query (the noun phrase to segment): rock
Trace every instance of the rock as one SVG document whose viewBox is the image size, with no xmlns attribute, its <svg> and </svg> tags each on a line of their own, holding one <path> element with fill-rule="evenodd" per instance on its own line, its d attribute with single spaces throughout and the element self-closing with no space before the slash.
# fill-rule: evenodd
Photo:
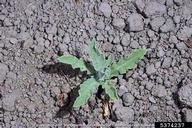
<svg viewBox="0 0 192 128">
<path fill-rule="evenodd" d="M 129 46 L 130 42 L 130 36 L 127 32 L 126 34 L 124 34 L 122 38 L 121 43 L 123 46 Z"/>
<path fill-rule="evenodd" d="M 157 32 L 158 32 L 159 28 L 165 23 L 165 19 L 162 17 L 157 17 L 153 19 L 150 23 L 150 25 L 152 29 L 153 30 Z"/>
<path fill-rule="evenodd" d="M 44 48 L 44 43 L 45 41 L 43 37 L 39 37 L 36 39 L 39 46 L 43 46 Z"/>
<path fill-rule="evenodd" d="M 47 35 L 48 34 L 54 34 L 54 36 L 57 32 L 57 26 L 55 25 L 51 26 L 50 26 L 46 28 Z"/>
<path fill-rule="evenodd" d="M 173 21 L 178 24 L 179 23 L 180 23 L 181 16 L 176 15 L 173 17 Z"/>
<path fill-rule="evenodd" d="M 47 40 L 48 39 L 50 41 L 54 40 L 53 39 L 53 34 L 48 34 Z"/>
<path fill-rule="evenodd" d="M 153 38 L 155 35 L 154 31 L 150 30 L 148 30 L 147 33 L 149 37 L 149 38 Z"/>
<path fill-rule="evenodd" d="M 111 7 L 108 3 L 104 2 L 102 2 L 99 7 L 99 11 L 101 11 L 105 17 L 109 18 L 111 15 L 112 11 Z"/>
<path fill-rule="evenodd" d="M 53 115 L 52 114 L 51 112 L 46 112 L 46 117 L 50 119 L 51 119 Z"/>
<path fill-rule="evenodd" d="M 100 33 L 99 32 L 96 38 L 98 41 L 103 41 L 104 40 L 104 36 Z"/>
<path fill-rule="evenodd" d="M 114 45 L 115 44 L 119 44 L 120 42 L 119 36 L 116 36 L 113 40 Z"/>
<path fill-rule="evenodd" d="M 156 99 L 155 101 L 154 97 L 150 96 L 149 99 L 150 102 L 155 103 L 156 103 Z"/>
<path fill-rule="evenodd" d="M 167 57 L 163 60 L 162 67 L 165 68 L 169 68 L 170 67 L 172 62 L 172 58 L 168 57 Z"/>
<path fill-rule="evenodd" d="M 168 32 L 173 31 L 175 26 L 172 19 L 167 19 L 167 20 L 164 25 L 160 27 L 161 32 L 166 32 L 164 33 Z"/>
<path fill-rule="evenodd" d="M 5 0 L 1 0 L 1 4 L 6 4 L 7 1 Z"/>
<path fill-rule="evenodd" d="M 10 43 L 13 44 L 17 44 L 18 40 L 15 38 L 9 38 Z"/>
<path fill-rule="evenodd" d="M 160 85 L 155 85 L 152 90 L 152 95 L 160 98 L 163 97 L 165 97 L 167 94 L 167 92 L 164 86 Z"/>
<path fill-rule="evenodd" d="M 50 19 L 46 16 L 43 16 L 42 19 L 43 22 L 47 23 L 49 20 Z"/>
<path fill-rule="evenodd" d="M 4 59 L 3 58 L 3 55 L 4 54 L 0 53 L 0 60 Z M 0 48 L 0 50 L 1 50 L 1 49 Z"/>
<path fill-rule="evenodd" d="M 173 7 L 169 7 L 167 10 L 167 12 L 168 16 L 173 17 L 174 15 L 175 10 L 174 9 Z"/>
<path fill-rule="evenodd" d="M 187 40 L 188 38 L 192 36 L 192 28 L 185 26 L 184 27 L 180 29 L 177 33 L 178 40 L 179 39 L 183 41 Z"/>
<path fill-rule="evenodd" d="M 147 17 L 154 16 L 152 15 L 160 16 L 164 14 L 165 12 L 166 14 L 166 6 L 157 2 L 149 2 L 145 7 L 144 12 Z"/>
<path fill-rule="evenodd" d="M 50 44 L 50 41 L 49 40 L 45 40 L 44 44 L 45 48 L 49 48 Z"/>
<path fill-rule="evenodd" d="M 111 51 L 112 47 L 113 49 L 113 44 L 111 43 L 107 43 L 109 42 L 103 44 L 103 49 L 105 49 L 105 51 Z"/>
<path fill-rule="evenodd" d="M 131 14 L 128 18 L 127 21 L 128 25 L 128 29 L 130 32 L 134 32 L 141 31 L 144 29 L 144 24 L 142 16 L 138 14 L 134 13 L 135 14 Z"/>
<path fill-rule="evenodd" d="M 63 40 L 64 41 L 62 42 L 67 44 L 71 42 L 71 41 L 70 37 L 68 33 L 66 33 Z"/>
<path fill-rule="evenodd" d="M 176 5 L 179 6 L 183 4 L 183 0 L 173 0 Z"/>
<path fill-rule="evenodd" d="M 43 46 L 35 45 L 33 50 L 34 50 L 35 53 L 39 54 L 43 52 L 44 51 L 44 47 Z"/>
<path fill-rule="evenodd" d="M 187 20 L 190 20 L 192 13 L 192 7 L 191 9 L 192 4 L 187 5 L 189 6 L 183 6 L 182 9 L 183 14 L 182 12 L 182 17 Z M 191 3 L 192 3 L 192 2 L 191 1 Z"/>
<path fill-rule="evenodd" d="M 117 46 L 116 44 L 116 49 L 118 52 L 122 52 L 123 51 L 123 47 L 119 44 Z"/>
<path fill-rule="evenodd" d="M 26 49 L 30 48 L 33 44 L 33 41 L 35 41 L 31 38 L 30 38 L 26 40 L 21 44 L 21 48 Z"/>
<path fill-rule="evenodd" d="M 113 5 L 112 7 L 112 11 L 115 15 L 116 14 L 119 12 L 119 6 L 117 5 Z"/>
<path fill-rule="evenodd" d="M 51 91 L 53 91 L 51 92 L 55 94 L 53 95 L 59 95 L 61 91 L 59 87 L 53 87 Z"/>
<path fill-rule="evenodd" d="M 155 85 L 153 83 L 149 82 L 147 82 L 146 85 L 146 89 L 150 91 L 153 87 Z"/>
<path fill-rule="evenodd" d="M 115 28 L 119 29 L 123 29 L 125 27 L 125 23 L 123 19 L 121 18 L 115 18 L 114 20 L 113 18 L 112 24 Z"/>
<path fill-rule="evenodd" d="M 135 3 L 136 8 L 141 12 L 142 12 L 145 6 L 145 4 L 143 0 L 136 0 Z"/>
<path fill-rule="evenodd" d="M 2 63 L 0 63 L 0 83 L 2 83 L 4 81 L 5 77 L 9 70 L 8 66 Z"/>
<path fill-rule="evenodd" d="M 185 108 L 183 109 L 182 110 L 182 111 L 184 114 L 186 122 L 192 122 L 192 110 L 191 109 L 187 109 Z"/>
<path fill-rule="evenodd" d="M 173 4 L 173 0 L 166 0 L 166 6 L 172 6 Z"/>
<path fill-rule="evenodd" d="M 21 32 L 20 34 L 19 32 L 18 38 L 23 41 L 27 41 L 30 37 L 31 38 L 30 34 L 27 32 Z"/>
<path fill-rule="evenodd" d="M 149 75 L 151 75 L 155 73 L 156 71 L 154 64 L 152 64 L 146 67 L 146 73 Z"/>
<path fill-rule="evenodd" d="M 124 106 L 118 108 L 114 111 L 115 117 L 116 115 L 117 120 L 123 121 L 128 123 L 133 122 L 134 118 L 134 110 L 128 107 L 122 107 Z"/>
<path fill-rule="evenodd" d="M 7 27 L 12 26 L 12 24 L 10 20 L 11 19 L 5 18 L 3 23 L 5 27 L 6 26 Z"/>
<path fill-rule="evenodd" d="M 68 51 L 68 45 L 63 43 L 61 45 L 61 43 L 58 45 L 59 51 L 66 52 Z"/>
<path fill-rule="evenodd" d="M 124 93 L 128 92 L 127 88 L 123 85 L 121 85 L 118 90 L 118 94 L 120 97 L 123 96 Z"/>
<path fill-rule="evenodd" d="M 23 24 L 20 26 L 20 30 L 23 31 L 27 31 L 27 28 L 25 24 Z M 41 26 L 40 28 L 42 28 Z M 19 24 L 19 23 L 18 22 L 18 24 Z"/>
<path fill-rule="evenodd" d="M 149 107 L 149 111 L 152 112 L 156 111 L 160 108 L 157 106 L 152 105 Z"/>
<path fill-rule="evenodd" d="M 129 93 L 124 93 L 122 97 L 123 103 L 125 106 L 129 106 L 133 104 L 134 100 L 135 99 L 133 95 Z"/>
<path fill-rule="evenodd" d="M 32 103 L 27 105 L 27 109 L 30 111 L 28 112 L 35 113 L 35 108 L 36 108 L 35 104 Z M 23 108 L 19 108 L 22 109 L 19 111 L 23 111 Z"/>
<path fill-rule="evenodd" d="M 14 111 L 15 109 L 15 102 L 21 95 L 21 91 L 19 90 L 15 90 L 11 93 L 6 94 L 3 98 L 3 104 L 4 106 L 3 107 L 8 111 Z"/>
<path fill-rule="evenodd" d="M 103 21 L 99 21 L 97 24 L 97 28 L 100 30 L 104 30 L 105 26 L 104 22 Z"/>
<path fill-rule="evenodd" d="M 180 88 L 178 93 L 179 97 L 179 100 L 186 105 L 190 106 L 191 108 L 192 106 L 192 84 L 187 84 L 189 85 L 185 85 Z"/>
<path fill-rule="evenodd" d="M 126 86 L 124 87 L 128 86 L 128 85 L 127 81 L 120 76 L 119 76 L 118 80 L 119 78 L 119 85 L 122 86 Z M 121 77 L 121 78 L 120 79 L 120 77 Z"/>
<path fill-rule="evenodd" d="M 0 20 L 3 21 L 6 17 L 6 15 L 0 14 Z"/>
<path fill-rule="evenodd" d="M 180 42 L 176 44 L 176 48 L 181 52 L 182 50 L 186 50 L 187 48 L 188 47 L 184 44 L 186 43 Z"/>
<path fill-rule="evenodd" d="M 158 50 L 157 55 L 158 57 L 162 57 L 166 54 L 165 53 L 162 47 L 159 47 Z"/>
<path fill-rule="evenodd" d="M 136 48 L 140 47 L 139 46 L 139 45 L 138 41 L 134 40 L 132 41 L 131 42 L 130 47 L 135 49 Z"/>
<path fill-rule="evenodd" d="M 158 0 L 157 2 L 164 5 L 166 4 L 166 0 Z"/>
<path fill-rule="evenodd" d="M 174 35 L 173 35 L 169 37 L 169 42 L 173 44 L 177 44 L 178 42 L 178 40 L 176 36 Z"/>
<path fill-rule="evenodd" d="M 88 101 L 89 106 L 93 108 L 94 108 L 97 102 L 96 101 L 95 97 L 93 96 L 91 96 Z"/>
<path fill-rule="evenodd" d="M 7 74 L 7 78 L 14 80 L 18 79 L 17 78 L 17 74 L 16 74 L 12 72 L 8 72 Z"/>
<path fill-rule="evenodd" d="M 43 82 L 43 80 L 39 78 L 35 78 L 35 82 L 37 85 L 41 85 Z"/>
<path fill-rule="evenodd" d="M 122 100 L 117 100 L 115 101 L 114 102 L 114 103 L 112 107 L 113 112 L 114 111 L 119 108 L 123 107 Z"/>
</svg>

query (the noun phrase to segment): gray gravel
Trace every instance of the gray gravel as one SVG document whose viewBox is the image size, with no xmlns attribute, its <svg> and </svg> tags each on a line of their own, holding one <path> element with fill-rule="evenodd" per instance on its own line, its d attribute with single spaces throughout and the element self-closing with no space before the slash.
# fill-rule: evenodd
<svg viewBox="0 0 192 128">
<path fill-rule="evenodd" d="M 129 31 L 132 32 L 132 31 L 135 32 L 143 30 L 144 24 L 142 16 L 138 14 L 132 14 L 128 17 L 127 22 Z"/>
<path fill-rule="evenodd" d="M 151 75 L 155 73 L 156 71 L 154 64 L 152 64 L 146 67 L 146 73 L 149 75 Z"/>
<path fill-rule="evenodd" d="M 165 58 L 164 59 L 162 65 L 163 68 L 169 68 L 170 67 L 172 62 L 172 58 L 168 57 L 167 57 Z"/>
<path fill-rule="evenodd" d="M 133 104 L 134 100 L 135 99 L 133 95 L 129 93 L 124 93 L 122 97 L 123 103 L 125 106 L 129 106 Z"/>
<path fill-rule="evenodd" d="M 135 3 L 136 6 L 139 11 L 142 12 L 144 10 L 145 6 L 145 2 L 142 0 L 136 0 Z"/>
<path fill-rule="evenodd" d="M 127 123 L 129 123 L 133 122 L 134 118 L 134 113 L 133 109 L 132 109 L 128 107 L 127 107 L 119 106 L 121 107 L 117 107 L 119 108 L 114 111 L 116 117 L 119 121 L 123 121 Z"/>
<path fill-rule="evenodd" d="M 123 29 L 125 26 L 125 24 L 124 19 L 120 18 L 117 18 L 113 19 L 112 23 L 115 28 L 119 29 Z"/>
<path fill-rule="evenodd" d="M 144 12 L 146 15 L 146 16 L 150 17 L 151 16 L 155 16 L 153 15 L 157 16 L 164 15 L 162 14 L 166 13 L 166 6 L 157 2 L 151 2 L 147 3 L 145 7 Z"/>
<path fill-rule="evenodd" d="M 166 96 L 167 94 L 167 92 L 164 86 L 160 85 L 155 85 L 152 90 L 152 95 L 155 96 L 160 97 L 161 98 Z"/>
<path fill-rule="evenodd" d="M 3 114 L 3 127 L 40 127 L 40 125 L 52 124 L 54 128 L 62 124 L 109 124 L 113 125 L 118 123 L 149 124 L 159 121 L 172 122 L 191 121 L 191 95 L 192 71 L 190 39 L 192 35 L 192 4 L 191 0 L 140 0 L 128 1 L 124 0 L 112 1 L 88 1 L 86 0 L 77 2 L 69 0 L 48 1 L 38 0 L 40 1 L 0 0 L 0 67 L 0 107 L 4 109 Z M 79 86 L 83 80 L 85 75 L 64 65 L 57 63 L 57 57 L 63 54 L 71 54 L 89 61 L 88 52 L 88 44 L 91 38 L 97 39 L 97 45 L 101 51 L 107 55 L 111 55 L 116 61 L 128 55 L 133 49 L 140 48 L 147 48 L 148 51 L 143 60 L 139 62 L 136 68 L 118 77 L 116 87 L 120 98 L 117 103 L 112 103 L 112 108 L 110 112 L 112 118 L 103 119 L 102 101 L 94 94 L 90 100 L 90 103 L 78 109 L 71 109 L 73 94 L 74 89 Z M 175 96 L 177 92 L 179 97 Z M 2 117 L 0 112 L 0 119 Z M 62 117 L 57 118 L 58 115 Z M 179 103 L 174 101 L 180 101 Z"/>
<path fill-rule="evenodd" d="M 191 107 L 192 105 L 192 94 L 191 96 L 192 92 L 192 84 L 187 84 L 189 85 L 184 85 L 184 86 L 180 88 L 179 93 L 178 91 L 180 101 L 185 104 Z"/>
<path fill-rule="evenodd" d="M 9 71 L 8 66 L 2 63 L 0 63 L 0 72 L 1 70 L 0 75 L 0 83 L 2 83 L 3 82 L 8 71 Z"/>
<path fill-rule="evenodd" d="M 172 19 L 167 19 L 164 25 L 160 27 L 160 31 L 165 33 L 168 32 L 175 30 L 174 29 L 174 24 Z"/>
<path fill-rule="evenodd" d="M 104 2 L 99 5 L 99 9 L 103 14 L 105 17 L 110 17 L 112 12 L 112 11 L 111 7 L 108 3 Z"/>
<path fill-rule="evenodd" d="M 150 25 L 153 30 L 157 32 L 158 32 L 160 27 L 165 23 L 165 18 L 163 17 L 156 17 L 150 21 Z M 166 28 L 165 27 L 165 29 L 166 29 Z"/>
<path fill-rule="evenodd" d="M 192 29 L 189 27 L 185 26 L 181 28 L 180 28 L 178 32 L 177 33 L 177 37 L 181 40 L 185 40 L 190 37 L 191 37 L 192 33 Z"/>
<path fill-rule="evenodd" d="M 8 111 L 14 111 L 15 109 L 15 102 L 19 97 L 20 99 L 21 93 L 21 91 L 19 90 L 14 90 L 13 92 L 9 93 L 4 96 L 2 97 L 4 97 L 2 103 L 3 101 L 3 107 Z"/>
<path fill-rule="evenodd" d="M 122 38 L 121 43 L 123 46 L 128 46 L 130 43 L 130 35 L 128 34 L 124 34 Z"/>
<path fill-rule="evenodd" d="M 191 109 L 187 109 L 186 108 L 182 109 L 182 111 L 184 114 L 187 122 L 191 122 L 192 120 L 192 110 Z"/>
</svg>

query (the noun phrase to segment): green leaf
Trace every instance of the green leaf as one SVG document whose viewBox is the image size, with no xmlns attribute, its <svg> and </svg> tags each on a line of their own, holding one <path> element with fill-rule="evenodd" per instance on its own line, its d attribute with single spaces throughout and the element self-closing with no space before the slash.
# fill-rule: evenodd
<svg viewBox="0 0 192 128">
<path fill-rule="evenodd" d="M 58 60 L 58 61 L 62 63 L 69 64 L 71 65 L 73 69 L 78 68 L 80 68 L 81 71 L 88 71 L 88 70 L 85 63 L 82 58 L 78 59 L 77 57 L 70 55 L 63 55 L 59 57 Z"/>
<path fill-rule="evenodd" d="M 105 91 L 108 96 L 114 101 L 119 99 L 116 88 L 115 87 L 113 83 L 111 82 L 113 81 L 107 80 L 106 80 L 102 86 L 102 87 Z"/>
<path fill-rule="evenodd" d="M 126 73 L 129 69 L 133 69 L 136 68 L 138 62 L 143 58 L 147 51 L 146 49 L 137 49 L 133 51 L 127 58 L 123 59 L 122 58 L 119 62 L 112 64 L 111 71 L 111 77 L 116 76 L 120 74 L 122 74 Z"/>
<path fill-rule="evenodd" d="M 98 75 L 99 81 L 103 81 L 107 79 L 110 79 L 111 72 L 111 68 L 110 67 L 112 63 L 112 59 L 110 55 L 106 60 L 104 72 L 98 72 L 97 77 Z"/>
<path fill-rule="evenodd" d="M 107 60 L 106 58 L 105 67 L 111 66 L 110 65 L 112 64 L 113 60 L 111 56 L 108 56 Z"/>
<path fill-rule="evenodd" d="M 96 43 L 95 39 L 93 39 L 90 44 L 89 48 L 89 52 L 92 62 L 93 65 L 96 71 L 101 71 L 101 73 L 104 69 L 106 64 L 106 62 L 105 58 L 96 47 Z"/>
<path fill-rule="evenodd" d="M 93 78 L 89 78 L 80 85 L 79 95 L 75 101 L 73 105 L 73 107 L 77 107 L 77 108 L 87 103 L 88 100 L 94 91 L 99 85 L 99 83 Z"/>
</svg>

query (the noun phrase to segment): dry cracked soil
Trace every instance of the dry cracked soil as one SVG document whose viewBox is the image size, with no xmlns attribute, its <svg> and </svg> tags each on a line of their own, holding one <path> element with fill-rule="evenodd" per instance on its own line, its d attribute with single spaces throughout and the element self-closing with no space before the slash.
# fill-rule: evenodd
<svg viewBox="0 0 192 128">
<path fill-rule="evenodd" d="M 118 123 L 125 127 L 129 127 L 130 124 L 143 126 L 146 125 L 150 126 L 157 121 L 162 121 L 179 122 L 183 121 L 192 122 L 192 0 L 0 0 L 0 127 L 26 128 L 39 127 L 62 127 L 66 126 L 71 127 L 75 124 L 91 126 L 106 125 L 113 127 L 118 127 Z M 140 48 L 147 48 L 148 51 L 143 60 L 139 62 L 136 69 L 130 71 L 114 79 L 120 99 L 112 104 L 109 118 L 103 118 L 102 102 L 102 98 L 95 93 L 89 100 L 88 104 L 78 109 L 71 108 L 74 99 L 77 95 L 79 84 L 88 76 L 78 70 L 74 70 L 69 66 L 58 63 L 57 57 L 63 54 L 69 54 L 84 58 L 85 60 L 90 61 L 87 49 L 90 39 L 96 38 L 97 45 L 105 55 L 111 55 L 115 60 L 127 56 L 133 49 Z"/>
</svg>

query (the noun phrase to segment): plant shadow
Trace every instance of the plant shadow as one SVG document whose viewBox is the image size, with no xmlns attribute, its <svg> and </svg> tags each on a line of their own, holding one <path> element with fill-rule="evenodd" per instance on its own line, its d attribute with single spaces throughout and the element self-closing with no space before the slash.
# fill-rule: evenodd
<svg viewBox="0 0 192 128">
<path fill-rule="evenodd" d="M 53 118 L 65 118 L 66 117 L 67 118 L 69 114 L 73 115 L 72 109 L 73 111 L 73 105 L 75 101 L 78 96 L 78 94 L 79 86 L 75 88 L 71 90 L 71 91 L 68 95 L 67 103 L 63 106 L 62 105 L 56 113 L 55 117 Z"/>
<path fill-rule="evenodd" d="M 61 76 L 67 76 L 68 78 L 72 78 L 77 76 L 79 75 L 81 80 L 82 79 L 83 79 L 87 77 L 87 76 L 86 72 L 82 72 L 78 69 L 73 69 L 70 65 L 61 63 L 54 63 L 56 64 L 51 64 L 45 65 L 41 68 L 40 69 L 43 73 L 56 74 L 60 75 Z M 73 114 L 73 105 L 75 101 L 78 96 L 78 94 L 79 86 L 77 86 L 71 90 L 68 94 L 68 97 L 64 106 L 60 106 L 59 110 L 56 113 L 54 117 L 55 118 L 64 118 L 68 116 L 66 115 Z"/>
<path fill-rule="evenodd" d="M 79 69 L 73 69 L 70 65 L 61 63 L 54 63 L 56 64 L 51 64 L 45 65 L 40 69 L 43 73 L 56 74 L 60 75 L 61 76 L 68 76 L 69 78 L 74 77 L 80 74 L 81 73 Z"/>
</svg>

